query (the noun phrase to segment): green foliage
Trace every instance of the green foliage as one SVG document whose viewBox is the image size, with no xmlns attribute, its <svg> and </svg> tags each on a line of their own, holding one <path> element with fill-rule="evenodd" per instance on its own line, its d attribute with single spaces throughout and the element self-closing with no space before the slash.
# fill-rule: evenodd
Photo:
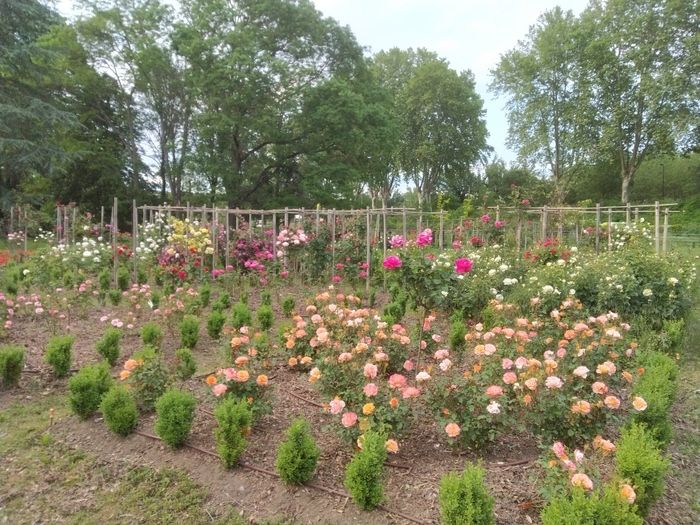
<svg viewBox="0 0 700 525">
<path fill-rule="evenodd" d="M 55 336 L 49 339 L 44 355 L 44 360 L 53 368 L 55 377 L 63 377 L 69 374 L 71 362 L 71 351 L 74 341 L 74 337 L 69 335 Z"/>
<path fill-rule="evenodd" d="M 401 302 L 394 301 L 387 304 L 384 308 L 383 313 L 383 317 L 389 325 L 400 323 L 403 318 L 405 314 L 406 304 Z"/>
<path fill-rule="evenodd" d="M 4 345 L 0 347 L 0 379 L 3 385 L 8 387 L 16 385 L 20 379 L 23 368 L 25 349 L 18 346 L 10 346 Z"/>
<path fill-rule="evenodd" d="M 141 338 L 144 344 L 144 345 L 152 347 L 159 351 L 163 338 L 163 333 L 161 328 L 159 324 L 155 322 L 148 322 L 143 325 L 141 329 Z"/>
<path fill-rule="evenodd" d="M 291 318 L 295 310 L 296 305 L 294 297 L 290 296 L 284 298 L 281 305 L 283 313 L 286 317 Z"/>
<path fill-rule="evenodd" d="M 222 292 L 219 296 L 217 300 L 212 306 L 212 310 L 222 312 L 227 309 L 231 306 L 231 301 L 230 297 L 227 292 Z"/>
<path fill-rule="evenodd" d="M 158 309 L 160 304 L 161 296 L 162 298 L 161 293 L 157 290 L 153 290 L 151 293 L 151 299 L 150 299 L 152 306 L 153 309 Z"/>
<path fill-rule="evenodd" d="M 123 292 L 128 290 L 130 285 L 130 273 L 128 269 L 124 266 L 119 266 L 117 273 L 117 285 L 119 290 Z"/>
<path fill-rule="evenodd" d="M 234 328 L 238 329 L 244 326 L 250 326 L 252 323 L 252 318 L 250 310 L 247 304 L 241 301 L 233 305 L 232 312 L 232 317 L 231 321 Z"/>
<path fill-rule="evenodd" d="M 186 380 L 192 377 L 196 371 L 197 365 L 191 350 L 188 348 L 181 348 L 176 351 L 176 359 L 177 363 L 176 370 L 176 374 L 181 380 Z"/>
<path fill-rule="evenodd" d="M 450 326 L 449 339 L 449 346 L 451 351 L 462 351 L 465 347 L 465 343 L 464 337 L 467 332 L 464 320 L 458 315 L 457 318 L 453 319 Z"/>
<path fill-rule="evenodd" d="M 385 437 L 381 434 L 368 430 L 364 435 L 364 439 L 361 450 L 355 455 L 347 467 L 344 483 L 355 503 L 364 510 L 370 510 L 376 508 L 381 502 L 383 498 L 383 485 L 384 463 L 388 454 L 385 447 Z"/>
<path fill-rule="evenodd" d="M 217 450 L 224 464 L 228 468 L 235 466 L 247 445 L 245 437 L 249 432 L 252 419 L 252 414 L 249 406 L 245 399 L 236 400 L 228 398 L 218 404 L 214 412 L 218 424 L 215 430 L 215 435 L 217 446 Z"/>
<path fill-rule="evenodd" d="M 313 476 L 320 452 L 310 432 L 309 424 L 302 418 L 294 420 L 286 432 L 286 439 L 278 448 L 275 466 L 277 471 L 284 482 L 290 484 L 302 484 L 310 480 Z"/>
<path fill-rule="evenodd" d="M 112 366 L 114 366 L 119 357 L 119 344 L 121 336 L 121 331 L 113 327 L 108 327 L 102 337 L 96 342 L 96 351 Z"/>
<path fill-rule="evenodd" d="M 637 495 L 636 502 L 641 515 L 646 515 L 652 504 L 663 493 L 663 479 L 669 467 L 669 462 L 664 458 L 652 433 L 643 426 L 633 422 L 629 427 L 623 429 L 616 451 L 616 473 L 620 479 L 629 480 Z"/>
<path fill-rule="evenodd" d="M 645 368 L 644 374 L 635 382 L 632 395 L 641 397 L 647 402 L 647 408 L 641 412 L 633 412 L 632 421 L 645 425 L 650 430 L 661 445 L 665 446 L 670 440 L 672 436 L 672 430 L 669 415 L 670 408 L 675 400 L 677 388 L 678 367 L 672 358 L 660 352 L 650 351 L 642 354 L 637 362 Z"/>
<path fill-rule="evenodd" d="M 143 268 L 139 267 L 137 270 L 137 283 L 140 285 L 146 284 L 148 281 L 148 274 Z"/>
<path fill-rule="evenodd" d="M 206 283 L 200 287 L 199 292 L 199 302 L 202 308 L 206 308 L 209 304 L 211 295 L 211 287 L 209 283 Z"/>
<path fill-rule="evenodd" d="M 143 359 L 143 363 L 132 371 L 129 377 L 130 382 L 134 388 L 134 396 L 136 400 L 143 409 L 147 411 L 152 410 L 157 400 L 166 391 L 169 381 L 168 373 L 163 365 L 156 349 L 152 347 L 148 347 L 133 356 L 134 359 Z"/>
<path fill-rule="evenodd" d="M 106 424 L 111 431 L 122 436 L 127 436 L 135 429 L 138 423 L 138 411 L 136 403 L 129 391 L 123 385 L 115 385 L 103 396 L 100 408 Z"/>
<path fill-rule="evenodd" d="M 83 419 L 87 419 L 92 416 L 99 407 L 102 397 L 110 388 L 112 384 L 112 379 L 106 364 L 99 364 L 82 367 L 68 382 L 69 392 L 69 403 L 72 411 Z"/>
<path fill-rule="evenodd" d="M 258 308 L 256 314 L 258 325 L 262 331 L 267 331 L 271 328 L 274 321 L 274 313 L 272 307 L 268 305 L 264 304 Z"/>
<path fill-rule="evenodd" d="M 485 471 L 480 466 L 468 465 L 461 475 L 454 473 L 449 473 L 442 477 L 440 484 L 439 499 L 441 517 L 443 525 L 491 525 L 495 523 L 493 511 L 493 499 L 489 494 L 484 482 Z"/>
<path fill-rule="evenodd" d="M 158 400 L 156 404 L 156 412 L 157 416 L 154 428 L 158 436 L 169 445 L 174 448 L 181 446 L 188 437 L 194 418 L 194 414 L 196 406 L 196 400 L 192 394 L 177 389 L 173 389 L 165 392 Z"/>
<path fill-rule="evenodd" d="M 180 323 L 181 345 L 186 348 L 192 349 L 197 345 L 199 334 L 199 318 L 193 315 L 186 315 Z"/>
<path fill-rule="evenodd" d="M 271 293 L 267 290 L 263 290 L 261 293 L 261 305 L 272 306 L 272 298 Z"/>
<path fill-rule="evenodd" d="M 604 490 L 602 496 L 597 491 L 587 496 L 582 489 L 576 488 L 570 496 L 560 496 L 550 501 L 542 511 L 541 518 L 543 525 L 642 525 L 644 520 L 634 512 L 636 507 L 621 498 L 614 485 L 607 485 Z"/>
<path fill-rule="evenodd" d="M 210 337 L 214 339 L 218 340 L 221 334 L 226 318 L 222 312 L 217 310 L 213 310 L 209 316 L 207 320 L 207 331 Z"/>
<path fill-rule="evenodd" d="M 110 303 L 114 306 L 118 306 L 121 302 L 123 296 L 121 291 L 117 289 L 110 289 L 108 293 L 108 297 L 110 301 Z"/>
</svg>

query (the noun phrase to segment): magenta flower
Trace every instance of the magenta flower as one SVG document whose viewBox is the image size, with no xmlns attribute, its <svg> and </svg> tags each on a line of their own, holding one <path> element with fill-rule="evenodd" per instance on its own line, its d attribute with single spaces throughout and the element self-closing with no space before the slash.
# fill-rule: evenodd
<svg viewBox="0 0 700 525">
<path fill-rule="evenodd" d="M 484 223 L 489 223 L 491 219 L 489 215 L 488 214 L 484 214 L 481 218 L 481 221 Z"/>
<path fill-rule="evenodd" d="M 500 220 L 496 220 L 494 223 L 494 227 L 497 229 L 504 227 L 505 223 L 505 221 Z"/>
<path fill-rule="evenodd" d="M 466 258 L 460 258 L 455 261 L 455 271 L 460 274 L 462 274 L 470 272 L 472 268 L 472 261 Z"/>
<path fill-rule="evenodd" d="M 398 248 L 403 247 L 406 245 L 406 241 L 404 237 L 400 235 L 394 235 L 389 239 L 389 244 L 391 248 Z"/>
<path fill-rule="evenodd" d="M 402 262 L 400 258 L 397 256 L 393 255 L 388 257 L 383 261 L 383 264 L 384 268 L 391 270 L 399 268 L 402 266 Z"/>
<path fill-rule="evenodd" d="M 426 228 L 426 229 L 419 233 L 416 242 L 417 246 L 426 246 L 432 244 L 433 240 L 432 231 L 430 228 Z"/>
</svg>

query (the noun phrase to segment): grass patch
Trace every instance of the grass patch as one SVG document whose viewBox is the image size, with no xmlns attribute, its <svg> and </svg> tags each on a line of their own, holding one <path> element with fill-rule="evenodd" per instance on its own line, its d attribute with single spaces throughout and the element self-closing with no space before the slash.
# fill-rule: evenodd
<svg viewBox="0 0 700 525">
<path fill-rule="evenodd" d="M 57 441 L 51 433 L 51 416 L 58 418 L 70 417 L 65 395 L 54 395 L 35 400 L 17 402 L 0 411 L 0 462 L 3 466 L 3 474 L 0 478 L 0 523 L 67 523 L 77 525 L 98 525 L 133 523 L 159 525 L 172 524 L 245 525 L 250 523 L 233 508 L 225 515 L 217 515 L 205 507 L 209 495 L 182 471 L 167 468 L 131 467 L 126 464 L 105 462 L 81 450 L 77 450 Z M 294 525 L 291 521 L 283 519 L 265 522 L 258 525 Z"/>
</svg>

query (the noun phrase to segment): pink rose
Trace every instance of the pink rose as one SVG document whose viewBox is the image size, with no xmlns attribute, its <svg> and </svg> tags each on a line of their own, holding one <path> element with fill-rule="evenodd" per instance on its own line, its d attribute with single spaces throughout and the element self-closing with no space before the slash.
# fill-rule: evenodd
<svg viewBox="0 0 700 525">
<path fill-rule="evenodd" d="M 345 413 L 344 413 L 341 419 L 341 423 L 344 427 L 349 428 L 355 425 L 357 421 L 358 418 L 356 413 L 352 412 L 347 412 Z"/>
<path fill-rule="evenodd" d="M 473 264 L 472 261 L 466 258 L 460 258 L 455 261 L 455 269 L 456 273 L 462 274 L 470 272 Z"/>
<path fill-rule="evenodd" d="M 388 380 L 389 386 L 392 388 L 401 388 L 405 386 L 407 382 L 406 377 L 400 374 L 392 374 Z"/>
<path fill-rule="evenodd" d="M 373 397 L 377 395 L 378 391 L 378 388 L 376 384 L 372 383 L 369 383 L 364 386 L 363 391 L 365 395 L 369 397 Z"/>
<path fill-rule="evenodd" d="M 364 367 L 363 372 L 364 376 L 370 379 L 372 379 L 376 378 L 378 370 L 376 365 L 375 365 L 371 363 L 366 363 Z"/>
<path fill-rule="evenodd" d="M 336 415 L 342 412 L 346 405 L 344 401 L 338 398 L 335 398 L 329 403 L 330 411 L 333 415 Z"/>
<path fill-rule="evenodd" d="M 214 395 L 218 397 L 225 393 L 228 389 L 226 385 L 224 384 L 217 384 L 213 386 L 212 391 Z"/>
</svg>

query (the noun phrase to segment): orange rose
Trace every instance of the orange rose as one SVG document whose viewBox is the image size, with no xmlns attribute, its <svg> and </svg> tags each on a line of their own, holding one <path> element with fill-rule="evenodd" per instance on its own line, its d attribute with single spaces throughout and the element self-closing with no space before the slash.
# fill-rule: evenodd
<svg viewBox="0 0 700 525">
<path fill-rule="evenodd" d="M 260 386 L 267 386 L 268 382 L 268 378 L 265 374 L 261 374 L 257 376 L 256 383 Z"/>
<path fill-rule="evenodd" d="M 217 379 L 216 376 L 212 375 L 209 375 L 206 379 L 206 384 L 210 386 L 212 386 L 216 384 L 217 383 Z"/>
</svg>

